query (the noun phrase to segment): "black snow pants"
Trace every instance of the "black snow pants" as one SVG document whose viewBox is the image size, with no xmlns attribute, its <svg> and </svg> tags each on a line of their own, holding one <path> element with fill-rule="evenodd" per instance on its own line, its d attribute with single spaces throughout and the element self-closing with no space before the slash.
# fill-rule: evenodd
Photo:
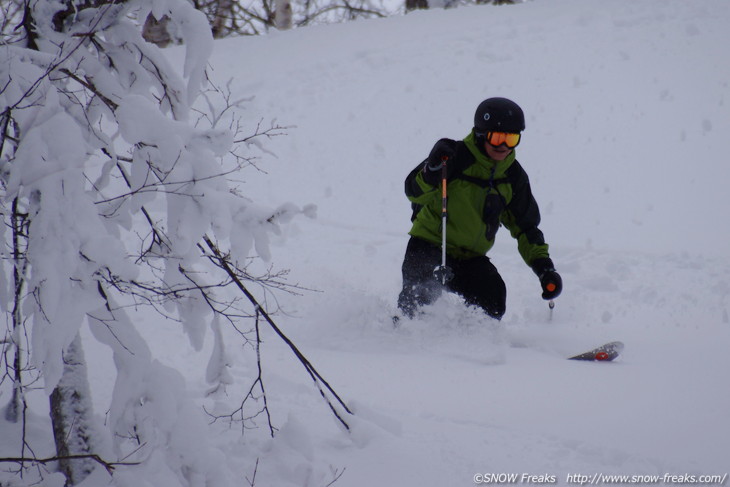
<svg viewBox="0 0 730 487">
<path fill-rule="evenodd" d="M 505 314 L 506 298 L 506 286 L 497 269 L 486 256 L 463 259 L 452 258 L 447 255 L 446 263 L 453 273 L 453 278 L 445 285 L 446 289 L 462 296 L 467 304 L 479 306 L 491 317 L 499 320 Z M 439 297 L 444 287 L 433 275 L 434 269 L 441 265 L 442 256 L 440 248 L 419 238 L 411 237 L 406 250 L 402 267 L 403 287 L 398 300 L 398 306 L 405 315 L 412 318 L 419 307 L 433 302 Z"/>
</svg>

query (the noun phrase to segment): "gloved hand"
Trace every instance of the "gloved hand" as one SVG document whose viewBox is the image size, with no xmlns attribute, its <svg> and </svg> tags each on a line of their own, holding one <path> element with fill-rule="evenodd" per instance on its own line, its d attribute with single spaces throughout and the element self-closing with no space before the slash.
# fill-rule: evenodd
<svg viewBox="0 0 730 487">
<path fill-rule="evenodd" d="M 539 258 L 534 260 L 531 267 L 539 279 L 543 291 L 542 296 L 543 299 L 548 300 L 554 299 L 560 295 L 562 290 L 562 277 L 555 271 L 553 261 L 549 258 Z"/>
<path fill-rule="evenodd" d="M 454 167 L 453 163 L 456 152 L 455 147 L 455 141 L 443 138 L 436 142 L 429 155 L 423 170 L 423 178 L 426 183 L 436 186 L 442 181 L 442 172 L 443 164 L 446 163 L 447 173 L 447 180 L 454 172 Z"/>
</svg>

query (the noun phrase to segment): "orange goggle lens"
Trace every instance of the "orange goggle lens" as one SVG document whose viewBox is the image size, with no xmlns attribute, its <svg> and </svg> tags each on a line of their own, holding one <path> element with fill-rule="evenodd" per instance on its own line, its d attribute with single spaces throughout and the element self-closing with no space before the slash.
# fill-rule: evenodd
<svg viewBox="0 0 730 487">
<path fill-rule="evenodd" d="M 491 145 L 496 147 L 505 144 L 509 148 L 514 148 L 520 143 L 521 133 L 491 132 L 487 132 L 486 136 L 487 142 Z"/>
</svg>

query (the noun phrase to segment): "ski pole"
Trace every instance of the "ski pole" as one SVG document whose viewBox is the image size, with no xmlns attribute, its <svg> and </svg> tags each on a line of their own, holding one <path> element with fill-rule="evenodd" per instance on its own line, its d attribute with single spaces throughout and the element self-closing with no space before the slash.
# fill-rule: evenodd
<svg viewBox="0 0 730 487">
<path fill-rule="evenodd" d="M 550 299 L 548 303 L 548 304 L 550 311 L 549 320 L 552 321 L 553 316 L 553 312 L 555 305 L 554 299 Z M 555 291 L 556 287 L 557 286 L 553 283 L 548 283 L 546 287 L 547 290 L 551 292 Z"/>
<path fill-rule="evenodd" d="M 441 265 L 434 270 L 434 276 L 444 285 L 451 279 L 452 275 L 446 264 L 446 234 L 447 218 L 448 214 L 447 209 L 448 198 L 447 185 L 447 167 L 449 156 L 442 156 L 441 163 L 442 161 L 442 246 L 442 260 Z"/>
<path fill-rule="evenodd" d="M 546 285 L 545 289 L 550 292 L 554 292 L 555 291 L 557 287 L 555 283 L 550 282 Z M 554 308 L 555 304 L 553 299 L 550 299 L 548 304 L 550 309 L 552 310 Z"/>
<path fill-rule="evenodd" d="M 444 156 L 442 159 L 442 267 L 446 269 L 446 246 L 447 204 L 448 200 L 447 185 L 447 169 L 448 157 Z"/>
</svg>

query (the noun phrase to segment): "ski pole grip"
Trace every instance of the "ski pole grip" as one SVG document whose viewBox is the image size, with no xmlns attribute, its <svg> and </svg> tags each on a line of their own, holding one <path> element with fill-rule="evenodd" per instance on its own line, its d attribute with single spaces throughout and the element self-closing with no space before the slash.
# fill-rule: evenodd
<svg viewBox="0 0 730 487">
<path fill-rule="evenodd" d="M 554 292 L 555 291 L 557 287 L 555 283 L 550 282 L 545 286 L 546 290 L 550 292 Z"/>
</svg>

